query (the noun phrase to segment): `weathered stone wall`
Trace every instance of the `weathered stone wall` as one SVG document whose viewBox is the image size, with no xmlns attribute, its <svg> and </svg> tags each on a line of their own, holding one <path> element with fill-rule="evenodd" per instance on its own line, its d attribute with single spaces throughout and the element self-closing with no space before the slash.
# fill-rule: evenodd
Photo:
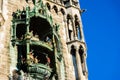
<svg viewBox="0 0 120 80">
<path fill-rule="evenodd" d="M 23 5 L 24 4 L 19 4 L 21 3 L 20 0 L 3 0 L 2 8 L 1 12 L 1 16 L 3 19 L 1 22 L 0 20 L 0 24 L 2 21 L 4 21 L 4 25 L 3 23 L 0 27 L 0 80 L 8 80 L 10 73 L 10 67 L 13 63 L 14 65 L 16 61 L 15 57 L 15 54 L 10 54 L 10 41 L 11 41 L 10 37 L 11 37 L 10 33 L 11 29 L 10 31 L 11 26 L 12 14 L 12 13 L 18 9 L 18 8 L 21 9 L 22 9 Z"/>
<path fill-rule="evenodd" d="M 15 49 L 16 48 L 10 47 L 11 45 L 10 41 L 11 41 L 10 37 L 12 36 L 10 35 L 11 27 L 12 13 L 16 11 L 17 9 L 21 9 L 21 10 L 28 4 L 24 1 L 26 0 L 4 0 L 3 3 L 3 8 L 2 13 L 1 13 L 3 18 L 5 18 L 1 21 L 4 21 L 4 24 L 0 26 L 0 80 L 8 80 L 8 77 L 12 70 L 16 65 L 16 61 L 14 61 L 18 59 L 17 58 L 16 54 L 12 54 Z M 59 64 L 64 66 L 64 67 L 60 72 L 65 74 L 59 74 L 60 76 L 60 80 L 75 80 L 75 76 L 73 64 L 70 52 L 70 50 L 69 50 L 71 45 L 69 46 L 66 44 L 67 40 L 66 29 L 65 27 L 68 27 L 66 26 L 67 22 L 66 18 L 69 13 L 73 16 L 76 15 L 78 15 L 79 18 L 80 16 L 79 10 L 75 8 L 71 8 L 67 9 L 62 5 L 58 4 L 59 2 L 60 4 L 59 0 L 57 4 L 51 1 L 47 0 L 44 0 L 44 4 L 48 3 L 50 4 L 50 8 L 51 8 L 49 12 L 52 15 L 54 24 L 56 23 L 59 24 L 60 28 L 59 26 L 59 30 L 58 32 L 60 36 L 62 47 L 61 46 L 62 50 L 63 51 L 61 51 L 63 55 L 63 63 L 57 63 Z M 57 14 L 55 11 L 54 6 L 58 7 L 57 8 Z M 65 13 L 64 15 L 61 11 L 61 9 L 63 9 Z M 83 77 L 81 80 L 85 80 L 87 79 Z M 29 5 L 33 6 L 31 2 Z M 86 45 L 84 48 L 86 49 Z M 62 72 L 63 69 L 64 70 L 66 71 L 64 71 Z M 83 76 L 82 73 L 81 75 Z"/>
</svg>

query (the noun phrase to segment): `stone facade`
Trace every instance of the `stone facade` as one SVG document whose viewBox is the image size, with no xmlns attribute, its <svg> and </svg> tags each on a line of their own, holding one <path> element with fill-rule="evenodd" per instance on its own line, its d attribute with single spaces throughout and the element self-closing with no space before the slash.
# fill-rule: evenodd
<svg viewBox="0 0 120 80">
<path fill-rule="evenodd" d="M 0 80 L 9 80 L 12 74 L 12 71 L 17 68 L 18 70 L 20 69 L 16 66 L 19 62 L 19 57 L 20 59 L 19 53 L 21 53 L 18 48 L 19 48 L 20 44 L 17 40 L 18 37 L 20 33 L 17 33 L 17 28 L 15 33 L 13 27 L 18 26 L 13 24 L 17 22 L 15 20 L 14 22 L 14 17 L 13 13 L 18 11 L 25 11 L 26 9 L 26 15 L 25 19 L 27 19 L 28 19 L 27 14 L 27 8 L 28 6 L 31 11 L 34 10 L 36 11 L 32 14 L 35 15 L 32 17 L 36 16 L 40 18 L 40 20 L 43 20 L 39 26 L 42 24 L 42 26 L 51 26 L 51 27 L 56 29 L 56 32 L 53 31 L 52 35 L 50 34 L 48 35 L 52 36 L 52 42 L 53 48 L 49 48 L 49 49 L 54 50 L 50 52 L 46 49 L 51 46 L 42 45 L 40 44 L 39 46 L 46 46 L 47 48 L 44 48 L 42 51 L 46 50 L 49 53 L 55 53 L 51 56 L 51 54 L 47 54 L 50 58 L 53 62 L 54 63 L 50 63 L 50 67 L 54 72 L 55 78 L 51 78 L 51 80 L 88 80 L 88 74 L 86 62 L 86 44 L 85 44 L 81 18 L 82 10 L 80 9 L 79 2 L 76 0 L 0 0 Z M 30 58 L 28 53 L 32 50 L 30 49 L 36 49 L 31 45 L 36 45 L 38 44 L 28 42 L 29 43 L 26 51 L 26 57 L 24 57 L 28 60 Z M 33 23 L 32 20 L 30 24 L 27 20 L 25 21 L 25 25 L 31 26 L 31 25 L 35 27 L 34 24 L 35 26 L 34 18 L 31 17 L 30 20 L 33 19 Z M 33 30 L 34 31 L 38 28 L 34 29 L 35 28 L 30 28 L 26 33 L 24 36 L 28 33 Z M 44 13 L 42 17 L 41 14 L 37 14 L 37 13 L 41 13 L 41 9 L 47 11 Z M 30 78 L 32 79 L 25 79 L 28 80 L 34 80 L 34 78 Z M 43 43 L 41 44 L 44 44 L 44 43 L 41 38 L 39 38 Z M 26 39 L 25 39 L 23 41 L 30 41 Z M 40 7 L 40 5 L 42 5 L 45 7 Z M 24 53 L 20 55 L 25 56 Z M 43 27 L 42 30 L 46 31 Z M 39 35 L 39 37 L 44 37 L 40 35 Z M 26 73 L 24 70 L 23 74 Z M 58 37 L 57 39 L 53 37 Z M 25 43 L 27 47 L 27 42 Z M 33 36 L 34 34 L 35 33 L 33 31 Z M 48 28 L 49 30 L 49 27 L 45 27 Z M 43 17 L 46 16 L 46 18 Z M 50 17 L 50 18 L 47 17 L 51 16 Z M 40 33 L 40 34 L 44 35 L 41 33 Z M 38 54 L 37 57 L 39 57 Z M 51 59 L 51 58 L 53 58 L 55 59 Z M 53 35 L 58 35 L 56 36 Z M 42 48 L 44 47 L 39 47 Z"/>
</svg>

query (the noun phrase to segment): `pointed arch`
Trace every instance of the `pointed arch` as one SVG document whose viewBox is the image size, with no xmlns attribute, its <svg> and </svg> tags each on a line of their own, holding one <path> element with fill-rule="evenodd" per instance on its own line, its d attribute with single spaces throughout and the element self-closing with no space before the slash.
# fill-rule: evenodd
<svg viewBox="0 0 120 80">
<path fill-rule="evenodd" d="M 78 40 L 81 40 L 81 34 L 80 27 L 79 18 L 77 14 L 75 14 L 74 17 L 74 22 L 75 26 L 76 34 Z"/>
<path fill-rule="evenodd" d="M 57 15 L 58 12 L 58 9 L 56 5 L 54 5 L 53 8 Z"/>
<path fill-rule="evenodd" d="M 76 54 L 76 50 L 74 44 L 73 46 L 72 44 L 70 53 L 75 56 Z"/>
<path fill-rule="evenodd" d="M 75 14 L 74 17 L 75 22 L 75 26 L 79 25 L 79 19 L 77 14 Z"/>
<path fill-rule="evenodd" d="M 78 72 L 76 59 L 76 49 L 74 45 L 72 45 L 71 48 L 70 53 L 71 53 L 73 65 L 75 73 L 76 80 L 78 79 Z"/>
<path fill-rule="evenodd" d="M 67 19 L 72 19 L 72 15 L 68 14 L 67 15 Z"/>
<path fill-rule="evenodd" d="M 86 72 L 85 63 L 84 59 L 85 61 L 84 56 L 84 49 L 82 45 L 80 45 L 79 48 L 79 52 L 81 63 L 81 65 L 83 74 L 84 76 Z"/>
<path fill-rule="evenodd" d="M 84 61 L 83 57 L 84 51 L 84 49 L 82 45 L 80 45 L 79 48 L 79 54 L 81 59 L 81 63 L 85 62 Z"/>
<path fill-rule="evenodd" d="M 67 26 L 68 30 L 69 38 L 70 41 L 74 39 L 74 29 L 72 19 L 72 17 L 69 13 L 67 16 Z"/>
<path fill-rule="evenodd" d="M 62 7 L 60 10 L 63 15 L 65 15 L 65 11 Z"/>
<path fill-rule="evenodd" d="M 49 3 L 47 1 L 46 5 L 49 11 L 51 10 L 51 7 Z"/>
</svg>

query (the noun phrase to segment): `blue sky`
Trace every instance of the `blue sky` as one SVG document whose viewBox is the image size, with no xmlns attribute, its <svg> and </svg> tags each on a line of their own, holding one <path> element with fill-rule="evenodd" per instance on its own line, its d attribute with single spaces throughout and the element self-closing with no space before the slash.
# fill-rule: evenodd
<svg viewBox="0 0 120 80">
<path fill-rule="evenodd" d="M 120 80 L 120 41 L 119 43 L 120 39 L 120 0 L 80 0 L 81 9 L 87 9 L 87 11 L 86 12 L 82 14 L 82 19 L 84 32 L 87 45 L 88 51 L 87 50 L 88 55 L 87 57 L 87 61 L 89 76 L 89 80 Z"/>
</svg>

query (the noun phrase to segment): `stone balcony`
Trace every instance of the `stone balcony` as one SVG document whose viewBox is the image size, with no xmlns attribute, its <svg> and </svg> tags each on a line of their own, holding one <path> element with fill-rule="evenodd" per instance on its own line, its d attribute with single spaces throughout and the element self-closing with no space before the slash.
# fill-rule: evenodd
<svg viewBox="0 0 120 80">
<path fill-rule="evenodd" d="M 32 64 L 28 66 L 28 71 L 30 75 L 32 78 L 42 80 L 46 78 L 49 78 L 51 74 L 52 70 L 49 66 L 39 63 L 37 64 Z"/>
</svg>

